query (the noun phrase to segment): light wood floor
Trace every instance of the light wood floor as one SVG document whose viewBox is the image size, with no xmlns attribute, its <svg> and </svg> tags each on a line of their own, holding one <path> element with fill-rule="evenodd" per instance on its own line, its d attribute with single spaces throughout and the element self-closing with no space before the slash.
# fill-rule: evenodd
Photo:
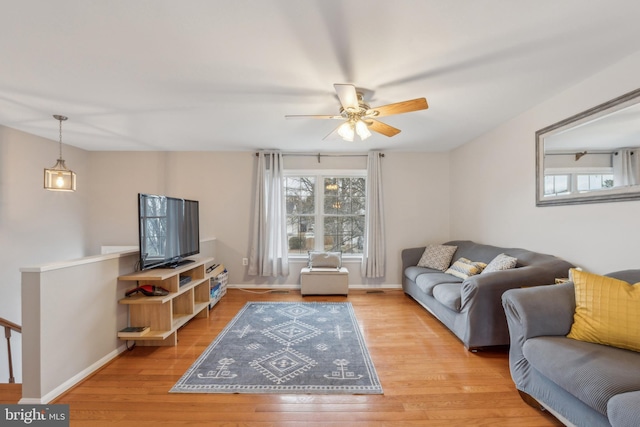
<svg viewBox="0 0 640 427">
<path fill-rule="evenodd" d="M 556 419 L 529 406 L 521 400 L 511 380 L 508 365 L 508 355 L 505 349 L 471 353 L 443 326 L 419 305 L 401 291 L 392 290 L 381 293 L 352 292 L 348 297 L 302 297 L 296 290 L 286 294 L 257 294 L 233 289 L 211 310 L 209 319 L 194 319 L 179 331 L 179 346 L 150 348 L 138 347 L 128 351 L 88 379 L 53 402 L 70 404 L 72 426 L 156 426 L 160 425 L 257 426 L 507 426 L 562 426 Z M 327 395 L 171 394 L 167 392 L 246 302 L 265 300 L 292 301 L 350 301 L 353 305 L 384 391 L 384 395 Z"/>
</svg>

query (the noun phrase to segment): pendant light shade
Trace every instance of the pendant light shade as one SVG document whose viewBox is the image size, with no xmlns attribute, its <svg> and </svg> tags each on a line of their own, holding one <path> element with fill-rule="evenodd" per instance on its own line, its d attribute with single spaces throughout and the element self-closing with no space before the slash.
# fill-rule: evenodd
<svg viewBox="0 0 640 427">
<path fill-rule="evenodd" d="M 64 160 L 62 157 L 62 122 L 68 119 L 67 117 L 59 115 L 53 115 L 54 118 L 59 121 L 59 142 L 60 146 L 59 151 L 59 158 L 56 163 L 52 168 L 45 168 L 44 173 L 44 188 L 53 191 L 76 191 L 76 174 L 67 168 Z"/>
</svg>

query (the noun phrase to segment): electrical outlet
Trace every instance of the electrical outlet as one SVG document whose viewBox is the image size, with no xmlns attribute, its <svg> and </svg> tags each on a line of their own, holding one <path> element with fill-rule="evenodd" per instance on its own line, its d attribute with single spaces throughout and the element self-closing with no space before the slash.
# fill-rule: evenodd
<svg viewBox="0 0 640 427">
<path fill-rule="evenodd" d="M 247 266 L 248 264 L 248 258 L 243 258 L 242 260 L 242 264 L 243 266 Z"/>
</svg>

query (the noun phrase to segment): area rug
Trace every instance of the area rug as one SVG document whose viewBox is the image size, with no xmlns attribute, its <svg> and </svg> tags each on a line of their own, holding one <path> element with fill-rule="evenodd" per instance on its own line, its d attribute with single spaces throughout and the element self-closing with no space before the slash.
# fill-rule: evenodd
<svg viewBox="0 0 640 427">
<path fill-rule="evenodd" d="M 356 319 L 351 303 L 339 302 L 248 302 L 173 387 L 169 392 L 180 393 L 298 393 L 321 394 L 383 394 L 382 388 Z"/>
</svg>

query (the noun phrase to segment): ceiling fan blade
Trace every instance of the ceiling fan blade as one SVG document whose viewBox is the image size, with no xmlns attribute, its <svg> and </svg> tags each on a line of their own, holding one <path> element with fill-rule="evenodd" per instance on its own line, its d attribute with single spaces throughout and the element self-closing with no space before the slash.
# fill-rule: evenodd
<svg viewBox="0 0 640 427">
<path fill-rule="evenodd" d="M 345 110 L 349 109 L 353 109 L 357 110 L 359 107 L 358 98 L 355 86 L 348 84 L 334 84 L 335 89 L 342 106 Z"/>
<path fill-rule="evenodd" d="M 365 121 L 370 129 L 377 132 L 382 134 L 388 137 L 394 136 L 401 132 L 401 130 L 391 126 L 379 121 L 370 119 Z"/>
<path fill-rule="evenodd" d="M 307 119 L 311 118 L 312 119 L 343 119 L 345 118 L 339 115 L 285 115 L 286 120 L 287 119 L 295 119 L 302 118 Z"/>
<path fill-rule="evenodd" d="M 337 127 L 333 130 L 333 131 L 324 137 L 323 140 L 328 140 L 341 139 L 341 138 L 338 133 L 338 129 L 339 129 L 341 125 Z"/>
<path fill-rule="evenodd" d="M 370 109 L 378 113 L 376 115 L 374 112 L 374 117 L 379 117 L 410 112 L 415 111 L 426 109 L 429 107 L 425 98 L 419 98 L 411 100 L 390 104 L 379 107 L 372 108 Z"/>
</svg>

